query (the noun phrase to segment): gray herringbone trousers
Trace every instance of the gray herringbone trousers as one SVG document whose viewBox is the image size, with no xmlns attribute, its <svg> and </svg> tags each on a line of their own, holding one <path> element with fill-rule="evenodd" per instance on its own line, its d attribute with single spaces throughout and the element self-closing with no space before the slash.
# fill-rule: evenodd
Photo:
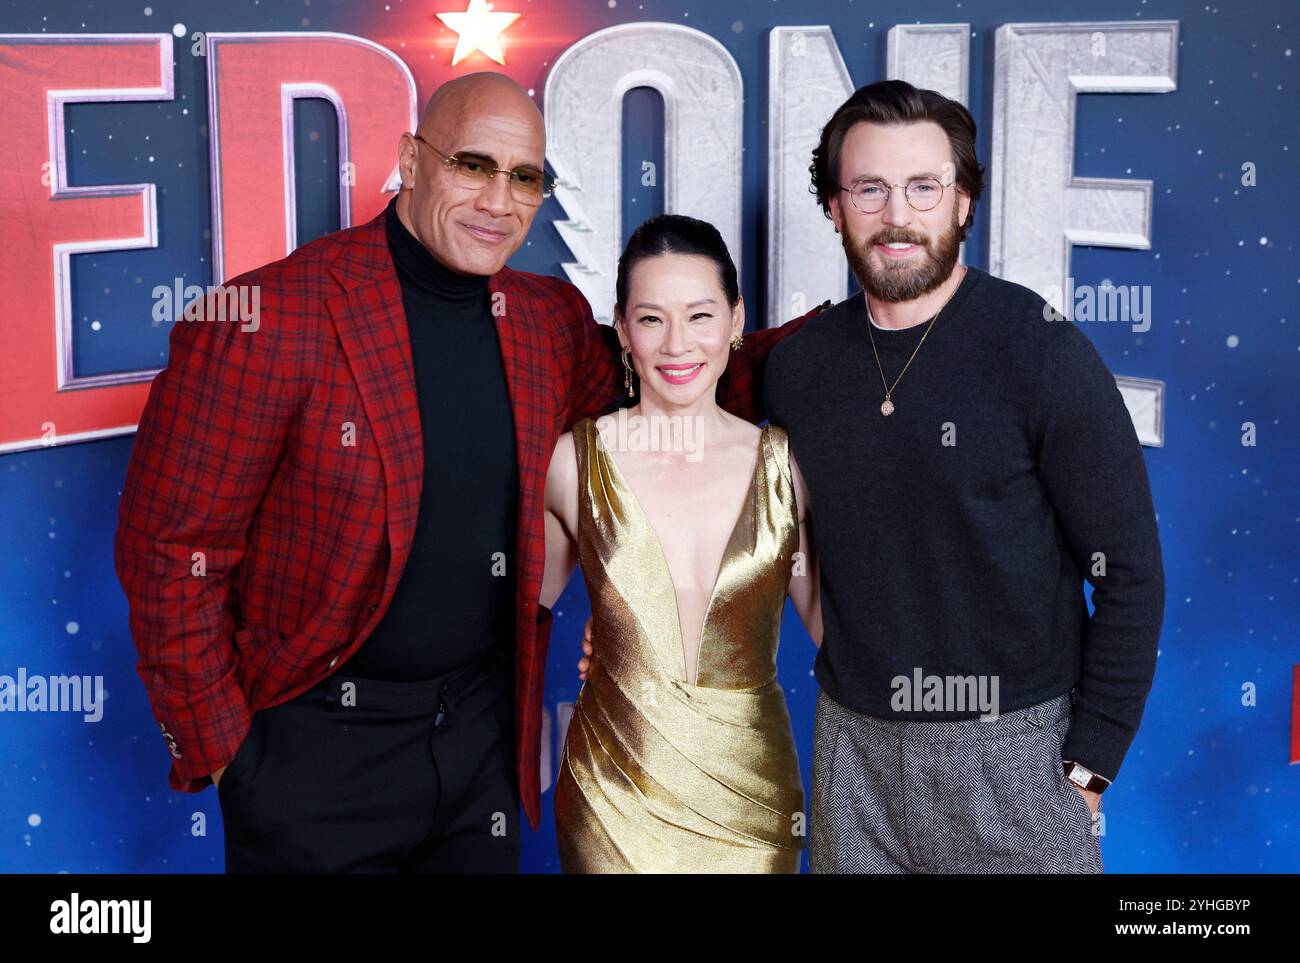
<svg viewBox="0 0 1300 963">
<path fill-rule="evenodd" d="M 1072 717 L 1068 695 L 990 719 L 931 722 L 886 720 L 846 709 L 821 690 L 816 707 L 809 849 L 813 873 L 1101 873 L 1100 839 L 1086 801 L 1063 775 L 1060 752 Z"/>
</svg>

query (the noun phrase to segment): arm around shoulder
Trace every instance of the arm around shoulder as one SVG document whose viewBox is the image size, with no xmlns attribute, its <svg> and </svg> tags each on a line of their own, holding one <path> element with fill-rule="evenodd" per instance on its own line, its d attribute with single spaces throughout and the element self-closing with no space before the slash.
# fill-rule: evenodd
<svg viewBox="0 0 1300 963">
<path fill-rule="evenodd" d="M 756 423 L 768 417 L 764 404 L 763 376 L 768 356 L 774 347 L 783 340 L 796 334 L 808 320 L 828 306 L 828 301 L 803 315 L 778 326 L 746 332 L 743 336 L 740 346 L 733 354 L 718 386 L 718 401 L 721 407 L 738 416 Z"/>
</svg>

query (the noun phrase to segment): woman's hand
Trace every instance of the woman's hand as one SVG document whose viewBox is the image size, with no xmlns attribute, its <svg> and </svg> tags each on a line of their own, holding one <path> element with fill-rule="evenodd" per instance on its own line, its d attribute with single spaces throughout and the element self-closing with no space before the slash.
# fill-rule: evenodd
<svg viewBox="0 0 1300 963">
<path fill-rule="evenodd" d="M 592 639 L 592 632 L 593 618 L 589 617 L 585 625 L 582 646 L 584 655 L 577 663 L 579 677 L 582 682 L 586 681 L 591 662 L 591 658 L 594 654 Z"/>
</svg>

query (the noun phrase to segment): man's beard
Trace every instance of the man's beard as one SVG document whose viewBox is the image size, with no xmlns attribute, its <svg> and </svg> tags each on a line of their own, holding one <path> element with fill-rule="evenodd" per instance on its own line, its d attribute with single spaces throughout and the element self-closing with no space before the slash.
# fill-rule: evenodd
<svg viewBox="0 0 1300 963">
<path fill-rule="evenodd" d="M 952 222 L 940 236 L 934 247 L 922 235 L 902 229 L 884 229 L 860 246 L 851 240 L 847 231 L 841 233 L 842 242 L 849 265 L 860 285 L 876 300 L 886 302 L 910 301 L 940 286 L 952 273 L 957 263 L 961 243 L 955 205 Z M 921 258 L 911 257 L 899 262 L 882 255 L 883 268 L 874 267 L 869 257 L 875 244 L 892 242 L 923 244 Z"/>
</svg>

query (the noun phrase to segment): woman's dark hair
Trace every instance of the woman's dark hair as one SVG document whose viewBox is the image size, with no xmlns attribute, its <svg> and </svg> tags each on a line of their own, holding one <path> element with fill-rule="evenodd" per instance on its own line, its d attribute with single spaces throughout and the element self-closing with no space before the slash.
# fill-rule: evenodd
<svg viewBox="0 0 1300 963">
<path fill-rule="evenodd" d="M 937 123 L 947 135 L 954 159 L 956 185 L 972 199 L 968 215 L 960 227 L 960 238 L 964 240 L 975 215 L 976 205 L 984 187 L 984 169 L 978 162 L 975 146 L 976 126 L 973 117 L 963 105 L 932 90 L 919 89 L 901 80 L 891 80 L 860 87 L 842 104 L 824 127 L 809 170 L 812 176 L 811 193 L 815 194 L 826 218 L 831 218 L 830 200 L 841 188 L 839 177 L 842 146 L 847 133 L 856 123 L 867 122 L 885 125 L 930 121 Z"/>
<path fill-rule="evenodd" d="M 729 305 L 733 308 L 738 302 L 739 294 L 736 268 L 726 245 L 717 229 L 709 222 L 683 215 L 665 213 L 650 218 L 637 227 L 630 237 L 618 263 L 616 285 L 616 306 L 620 313 L 626 308 L 631 271 L 637 262 L 646 258 L 666 254 L 699 255 L 711 259 L 717 268 L 720 281 Z"/>
</svg>

